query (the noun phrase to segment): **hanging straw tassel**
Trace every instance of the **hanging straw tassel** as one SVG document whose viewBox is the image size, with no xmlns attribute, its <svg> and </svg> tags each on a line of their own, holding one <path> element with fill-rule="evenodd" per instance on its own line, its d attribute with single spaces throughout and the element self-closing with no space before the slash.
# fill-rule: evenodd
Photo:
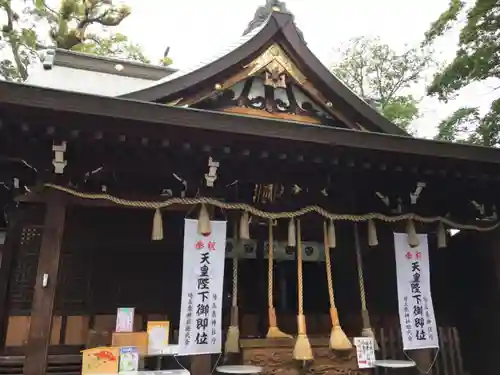
<svg viewBox="0 0 500 375">
<path fill-rule="evenodd" d="M 442 222 L 440 221 L 438 226 L 437 239 L 437 244 L 438 248 L 443 248 L 447 247 L 447 238 L 446 231 Z"/>
<path fill-rule="evenodd" d="M 375 223 L 373 219 L 369 219 L 368 222 L 368 243 L 370 247 L 373 247 L 378 245 L 379 244 L 378 239 L 376 227 Z"/>
<path fill-rule="evenodd" d="M 238 260 L 236 256 L 233 258 L 232 279 L 232 301 L 230 317 L 230 325 L 228 329 L 225 345 L 225 353 L 240 353 L 239 340 L 240 336 L 239 329 L 238 305 L 237 301 L 238 287 Z M 234 223 L 233 233 L 233 237 L 235 241 L 237 240 L 238 230 L 236 223 Z"/>
<path fill-rule="evenodd" d="M 288 229 L 288 246 L 291 247 L 295 247 L 296 245 L 296 234 L 295 221 L 292 217 L 289 222 Z"/>
<path fill-rule="evenodd" d="M 274 289 L 273 285 L 274 277 L 273 267 L 274 259 L 274 244 L 273 231 L 272 220 L 269 220 L 268 227 L 268 310 L 269 326 L 266 338 L 292 338 L 292 336 L 285 333 L 280 330 L 277 325 L 277 321 L 276 312 L 274 306 L 274 297 L 273 293 Z"/>
<path fill-rule="evenodd" d="M 162 213 L 161 215 L 160 209 L 156 209 L 154 215 L 153 219 L 152 234 L 152 240 L 154 241 L 163 240 L 164 237 L 163 230 Z"/>
<path fill-rule="evenodd" d="M 358 228 L 357 223 L 354 223 L 354 229 L 355 245 L 357 265 L 358 277 L 360 292 L 361 308 L 362 320 L 363 326 L 361 334 L 364 337 L 372 337 L 374 340 L 374 349 L 378 351 L 379 349 L 373 330 L 372 331 L 369 315 L 367 308 L 366 299 L 366 295 L 364 282 L 363 267 L 362 263 L 360 242 Z"/>
<path fill-rule="evenodd" d="M 199 215 L 198 222 L 198 233 L 205 236 L 209 235 L 211 232 L 211 224 L 210 219 L 206 205 L 202 203 Z"/>
<path fill-rule="evenodd" d="M 412 219 L 408 219 L 406 229 L 408 245 L 413 248 L 419 246 L 419 240 L 415 227 L 414 223 Z"/>
<path fill-rule="evenodd" d="M 336 235 L 335 228 L 333 220 L 330 219 L 327 231 L 328 248 L 336 248 Z"/>
<path fill-rule="evenodd" d="M 233 287 L 232 304 L 230 316 L 230 325 L 228 329 L 225 346 L 225 353 L 240 353 L 239 341 L 240 335 L 238 323 L 239 321 L 239 312 L 237 302 L 237 286 L 238 264 L 238 259 L 233 257 Z"/>
<path fill-rule="evenodd" d="M 328 288 L 330 305 L 330 312 L 332 327 L 330 338 L 330 348 L 337 350 L 347 350 L 352 348 L 352 345 L 345 333 L 341 328 L 335 303 L 334 294 L 331 266 L 329 242 L 328 237 L 328 230 L 326 222 L 323 223 L 324 240 L 325 262 Z"/>
<path fill-rule="evenodd" d="M 249 230 L 249 215 L 247 211 L 244 211 L 241 216 L 240 220 L 239 233 L 239 238 L 242 240 L 248 240 L 250 239 Z"/>
<path fill-rule="evenodd" d="M 313 359 L 313 355 L 311 345 L 307 336 L 306 325 L 306 321 L 303 310 L 303 288 L 302 255 L 301 230 L 300 220 L 297 220 L 297 262 L 298 278 L 297 282 L 298 290 L 298 314 L 297 318 L 298 328 L 298 336 L 293 351 L 293 358 L 297 360 L 306 361 Z"/>
</svg>

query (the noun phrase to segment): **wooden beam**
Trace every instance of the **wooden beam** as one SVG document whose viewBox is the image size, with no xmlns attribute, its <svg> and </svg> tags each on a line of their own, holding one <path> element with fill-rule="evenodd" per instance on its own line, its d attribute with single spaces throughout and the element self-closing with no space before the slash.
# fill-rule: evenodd
<svg viewBox="0 0 500 375">
<path fill-rule="evenodd" d="M 182 98 L 176 102 L 171 97 L 169 101 L 176 103 L 175 105 L 180 106 L 190 106 L 203 100 L 215 94 L 216 94 L 217 90 L 213 87 L 207 87 L 193 95 L 186 98 Z M 220 92 L 230 88 L 239 82 L 249 77 L 248 75 L 252 69 L 250 66 L 246 68 L 242 68 L 242 70 L 223 81 L 218 83 L 222 85 L 221 86 Z"/>
<path fill-rule="evenodd" d="M 7 230 L 7 235 L 5 243 L 2 250 L 0 266 L 0 347 L 4 348 L 8 324 L 9 309 L 8 302 L 8 295 L 14 256 L 16 249 L 19 245 L 21 228 L 19 208 L 17 208 L 15 212 L 11 215 Z"/>
<path fill-rule="evenodd" d="M 321 125 L 321 121 L 318 119 L 310 116 L 304 115 L 300 115 L 288 113 L 276 113 L 268 112 L 264 110 L 253 108 L 241 107 L 233 106 L 222 109 L 222 112 L 229 113 L 260 117 L 265 118 L 280 119 L 288 121 L 298 121 L 303 123 L 307 123 L 317 125 Z"/>
<path fill-rule="evenodd" d="M 363 132 L 323 126 L 314 126 L 280 120 L 264 119 L 161 105 L 137 101 L 65 92 L 0 81 L 0 107 L 9 109 L 7 116 L 18 118 L 20 114 L 33 120 L 29 125 L 44 124 L 50 119 L 58 119 L 56 127 L 71 130 L 76 128 L 139 136 L 164 138 L 183 129 L 192 136 L 198 131 L 204 134 L 209 131 L 220 132 L 217 136 L 229 135 L 228 140 L 237 136 L 252 136 L 258 139 L 280 139 L 334 147 L 342 146 L 383 152 L 393 159 L 393 154 L 401 154 L 439 158 L 456 159 L 449 161 L 456 162 L 465 160 L 496 165 L 500 164 L 499 149 L 428 140 L 370 132 Z M 99 116 L 100 120 L 89 121 L 89 116 Z M 370 108 L 376 118 L 381 116 Z M 61 121 L 62 112 L 65 120 Z"/>
<path fill-rule="evenodd" d="M 82 198 L 63 192 L 58 192 L 65 197 L 66 205 L 71 206 L 98 207 L 119 207 L 137 209 L 145 209 L 142 207 L 137 207 L 125 206 L 114 203 L 114 202 L 102 199 L 88 199 Z M 47 201 L 43 192 L 42 194 L 32 192 L 27 194 L 16 197 L 16 202 L 29 203 L 43 203 Z M 171 205 L 162 209 L 168 211 L 189 211 L 192 207 L 188 205 L 181 205 L 177 204 L 175 205 Z M 149 199 L 137 197 L 130 197 L 129 200 L 137 200 L 152 201 L 151 196 Z M 168 197 L 157 197 L 156 201 L 168 200 Z"/>
<path fill-rule="evenodd" d="M 46 375 L 47 360 L 52 324 L 52 320 L 57 284 L 66 212 L 66 206 L 65 195 L 57 191 L 48 191 L 46 195 L 46 213 L 38 263 L 37 278 L 35 283 L 30 325 L 24 365 L 24 375 Z"/>
</svg>

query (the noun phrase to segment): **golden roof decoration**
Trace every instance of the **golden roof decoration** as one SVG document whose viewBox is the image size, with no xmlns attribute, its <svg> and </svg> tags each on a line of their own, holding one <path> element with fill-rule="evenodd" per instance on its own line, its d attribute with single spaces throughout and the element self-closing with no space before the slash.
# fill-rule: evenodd
<svg viewBox="0 0 500 375">
<path fill-rule="evenodd" d="M 302 84 L 306 81 L 306 77 L 304 76 L 279 45 L 275 43 L 269 47 L 259 56 L 243 68 L 251 67 L 248 77 L 254 75 L 265 69 L 274 75 L 280 75 L 287 73 L 300 84 Z"/>
</svg>

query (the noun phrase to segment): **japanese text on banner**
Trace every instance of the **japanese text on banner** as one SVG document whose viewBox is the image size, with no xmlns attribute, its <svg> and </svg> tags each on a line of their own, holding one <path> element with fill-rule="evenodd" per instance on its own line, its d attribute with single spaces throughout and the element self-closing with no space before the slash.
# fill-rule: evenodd
<svg viewBox="0 0 500 375">
<path fill-rule="evenodd" d="M 221 353 L 221 324 L 223 283 L 226 233 L 226 222 L 212 221 L 212 234 L 204 236 L 197 233 L 197 220 L 185 219 L 185 226 L 183 269 L 179 341 L 179 355 L 185 355 L 215 353 Z"/>
<path fill-rule="evenodd" d="M 435 348 L 439 347 L 439 343 L 436 323 L 435 319 L 430 287 L 430 274 L 428 244 L 427 235 L 422 234 L 418 235 L 420 244 L 418 247 L 412 248 L 407 244 L 407 234 L 394 233 L 396 266 L 397 272 L 398 302 L 402 337 L 404 350 L 420 349 L 427 348 Z"/>
</svg>

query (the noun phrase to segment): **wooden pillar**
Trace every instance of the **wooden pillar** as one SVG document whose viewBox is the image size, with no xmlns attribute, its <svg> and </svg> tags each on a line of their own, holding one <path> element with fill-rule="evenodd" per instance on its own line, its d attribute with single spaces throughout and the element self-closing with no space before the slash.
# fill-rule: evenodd
<svg viewBox="0 0 500 375">
<path fill-rule="evenodd" d="M 9 220 L 6 240 L 2 252 L 2 257 L 0 265 L 0 347 L 4 348 L 9 317 L 8 295 L 14 256 L 16 250 L 19 244 L 20 238 L 20 217 L 19 208 L 16 208 L 9 216 Z"/>
<path fill-rule="evenodd" d="M 48 191 L 46 197 L 46 211 L 43 231 L 38 263 L 37 278 L 35 284 L 28 341 L 25 352 L 24 375 L 46 375 L 47 359 L 56 291 L 66 211 L 65 195 L 57 191 Z M 44 279 L 47 280 L 44 286 Z"/>
</svg>

